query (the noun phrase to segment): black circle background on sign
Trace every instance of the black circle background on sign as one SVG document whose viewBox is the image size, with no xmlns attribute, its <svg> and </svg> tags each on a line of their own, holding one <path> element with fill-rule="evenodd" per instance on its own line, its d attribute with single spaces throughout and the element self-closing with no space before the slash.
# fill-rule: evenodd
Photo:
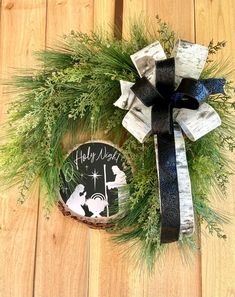
<svg viewBox="0 0 235 297">
<path fill-rule="evenodd" d="M 61 184 L 60 194 L 65 204 L 78 184 L 83 184 L 87 193 L 86 198 L 87 200 L 95 193 L 102 193 L 105 197 L 104 165 L 106 163 L 106 182 L 115 181 L 115 176 L 112 170 L 112 166 L 117 165 L 121 171 L 124 171 L 127 177 L 127 184 L 130 179 L 130 166 L 120 151 L 111 145 L 100 142 L 90 142 L 80 145 L 76 150 L 72 151 L 65 161 L 68 164 L 67 169 L 60 172 Z M 107 191 L 109 206 L 109 215 L 112 216 L 118 212 L 118 193 L 117 189 L 107 189 Z M 96 180 L 96 189 L 94 189 L 94 181 L 91 176 L 95 169 L 98 175 L 103 175 Z M 93 213 L 91 213 L 86 205 L 80 206 L 84 209 L 86 217 L 91 217 Z M 99 214 L 103 217 L 107 217 L 107 207 Z M 69 181 L 72 172 L 73 180 Z M 81 155 L 86 157 L 81 161 Z M 114 158 L 109 158 L 106 156 L 114 156 Z M 94 156 L 94 162 L 92 162 L 92 156 Z"/>
</svg>

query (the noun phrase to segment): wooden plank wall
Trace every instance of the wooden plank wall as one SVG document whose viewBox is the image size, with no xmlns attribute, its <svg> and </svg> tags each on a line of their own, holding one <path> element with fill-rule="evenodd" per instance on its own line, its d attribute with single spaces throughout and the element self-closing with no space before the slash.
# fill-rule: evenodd
<svg viewBox="0 0 235 297">
<path fill-rule="evenodd" d="M 49 220 L 44 219 L 43 202 L 39 202 L 39 189 L 35 187 L 32 197 L 21 207 L 16 201 L 17 192 L 13 190 L 8 193 L 0 192 L 0 297 L 136 297 L 231 297 L 235 295 L 235 220 L 226 229 L 229 238 L 226 242 L 213 238 L 201 236 L 201 253 L 196 254 L 190 265 L 183 265 L 180 254 L 174 244 L 170 246 L 169 251 L 163 262 L 159 263 L 155 273 L 151 276 L 136 269 L 129 259 L 123 258 L 121 248 L 114 248 L 106 232 L 93 230 L 68 218 L 63 217 L 57 209 L 53 210 Z M 36 66 L 31 51 L 52 46 L 61 35 L 73 29 L 88 32 L 102 25 L 111 30 L 114 23 L 122 24 L 122 34 L 128 37 L 128 24 L 130 17 L 143 13 L 150 22 L 157 14 L 172 25 L 182 38 L 200 43 L 208 44 L 212 37 L 215 41 L 225 39 L 229 41 L 225 55 L 235 57 L 235 4 L 234 0 L 89 0 L 1 0 L 0 5 L 0 62 L 1 78 L 9 78 L 16 67 L 27 67 Z M 223 208 L 235 216 L 235 179 L 232 179 L 228 199 L 224 201 L 214 202 L 218 208 Z M 0 121 L 4 121 L 6 110 L 5 104 L 9 98 L 6 87 L 1 87 Z"/>
<path fill-rule="evenodd" d="M 214 238 L 209 240 L 204 236 L 202 236 L 202 259 L 201 263 L 202 267 L 202 296 L 214 296 L 218 297 L 223 296 L 231 296 L 235 295 L 234 279 L 235 275 L 235 197 L 234 193 L 235 189 L 235 178 L 233 177 L 230 184 L 228 199 L 224 201 L 214 201 L 215 206 L 220 209 L 231 214 L 231 223 L 226 228 L 226 232 L 228 236 L 228 241 L 218 241 Z M 218 60 L 223 60 L 229 57 L 232 59 L 234 68 L 235 56 L 235 0 L 217 1 L 212 1 L 196 0 L 195 20 L 196 28 L 196 41 L 204 43 L 213 38 L 216 40 L 227 40 L 228 42 L 226 49 L 218 55 Z"/>
</svg>

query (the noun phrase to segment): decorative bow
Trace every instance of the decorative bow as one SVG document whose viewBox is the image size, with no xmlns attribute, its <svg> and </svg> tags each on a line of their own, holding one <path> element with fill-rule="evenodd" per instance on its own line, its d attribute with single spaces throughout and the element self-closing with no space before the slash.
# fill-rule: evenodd
<svg viewBox="0 0 235 297">
<path fill-rule="evenodd" d="M 187 164 L 184 140 L 179 124 L 187 136 L 194 141 L 206 134 L 220 125 L 221 121 L 214 109 L 205 102 L 209 95 L 223 92 L 225 79 L 217 79 L 197 80 L 204 66 L 209 50 L 203 46 L 179 40 L 176 44 L 173 53 L 174 57 L 167 59 L 159 42 L 155 42 L 131 56 L 131 58 L 141 77 L 135 84 L 128 82 L 121 81 L 122 96 L 115 102 L 116 106 L 129 110 L 123 120 L 123 126 L 141 142 L 150 134 L 154 134 L 156 156 L 159 185 L 161 213 L 161 242 L 164 243 L 178 240 L 179 234 L 191 235 L 194 230 L 194 218 L 190 179 Z"/>
</svg>

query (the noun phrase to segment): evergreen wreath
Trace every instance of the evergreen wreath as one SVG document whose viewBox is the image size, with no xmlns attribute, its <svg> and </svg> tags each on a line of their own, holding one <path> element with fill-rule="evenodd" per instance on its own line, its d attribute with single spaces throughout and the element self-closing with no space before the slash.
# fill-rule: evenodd
<svg viewBox="0 0 235 297">
<path fill-rule="evenodd" d="M 17 185 L 20 193 L 20 202 L 24 201 L 27 193 L 38 179 L 45 192 L 45 204 L 46 210 L 58 202 L 58 190 L 61 186 L 60 173 L 63 168 L 63 161 L 69 150 L 86 136 L 88 139 L 94 137 L 100 138 L 99 131 L 103 131 L 102 136 L 119 146 L 131 162 L 134 172 L 130 185 L 130 197 L 126 202 L 122 213 L 108 224 L 108 230 L 116 234 L 115 240 L 121 242 L 131 241 L 138 244 L 137 249 L 141 259 L 145 259 L 151 268 L 157 255 L 166 249 L 167 245 L 160 245 L 160 218 L 156 172 L 155 155 L 152 136 L 142 145 L 120 125 L 126 112 L 112 105 L 120 95 L 119 80 L 135 81 L 139 76 L 129 56 L 157 39 L 160 41 L 169 57 L 177 35 L 169 29 L 168 25 L 157 18 L 156 30 L 148 31 L 146 24 L 137 21 L 130 25 L 130 38 L 118 40 L 104 32 L 87 34 L 74 31 L 65 36 L 57 48 L 36 53 L 42 64 L 40 70 L 22 73 L 9 83 L 17 93 L 15 100 L 10 103 L 8 120 L 3 129 L 5 142 L 0 148 L 1 179 L 5 185 Z M 215 234 L 220 238 L 226 238 L 222 225 L 229 221 L 226 215 L 214 209 L 211 201 L 215 194 L 225 198 L 229 175 L 232 173 L 231 162 L 226 155 L 226 151 L 233 151 L 235 146 L 234 135 L 234 123 L 231 112 L 235 109 L 233 98 L 234 89 L 231 81 L 226 82 L 226 94 L 211 95 L 208 101 L 219 114 L 223 125 L 194 143 L 185 138 L 189 168 L 192 185 L 193 200 L 198 226 L 204 221 L 210 234 Z M 229 61 L 213 62 L 214 55 L 226 46 L 224 41 L 215 44 L 212 40 L 209 45 L 209 57 L 201 78 L 212 78 L 218 76 L 227 78 L 232 73 Z M 178 245 L 195 246 L 194 237 L 181 237 Z"/>
</svg>

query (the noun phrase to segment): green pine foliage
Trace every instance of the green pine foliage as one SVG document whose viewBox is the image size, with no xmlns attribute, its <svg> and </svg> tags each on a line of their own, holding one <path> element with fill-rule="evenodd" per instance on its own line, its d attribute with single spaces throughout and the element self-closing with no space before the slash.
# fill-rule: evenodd
<svg viewBox="0 0 235 297">
<path fill-rule="evenodd" d="M 20 193 L 20 201 L 24 201 L 27 193 L 38 178 L 46 194 L 45 207 L 49 208 L 58 201 L 58 190 L 61 185 L 59 173 L 63 166 L 63 161 L 68 151 L 64 139 L 69 136 L 71 149 L 75 145 L 79 135 L 92 134 L 102 129 L 114 143 L 122 143 L 123 152 L 131 162 L 133 169 L 133 178 L 130 184 L 130 198 L 123 207 L 123 211 L 113 223 L 113 228 L 109 231 L 115 234 L 114 239 L 119 242 L 130 241 L 135 245 L 140 259 L 147 261 L 148 266 L 152 268 L 156 257 L 166 249 L 166 245 L 160 245 L 160 217 L 154 147 L 152 137 L 142 146 L 120 125 L 126 112 L 112 106 L 120 95 L 119 80 L 136 81 L 138 74 L 130 58 L 130 54 L 159 39 L 169 57 L 175 42 L 176 35 L 168 26 L 157 17 L 155 33 L 149 33 L 145 24 L 134 22 L 131 26 L 130 40 L 118 40 L 106 33 L 93 33 L 89 35 L 77 32 L 65 36 L 58 48 L 37 53 L 37 57 L 42 64 L 40 71 L 32 70 L 32 74 L 20 75 L 10 82 L 13 89 L 14 100 L 10 103 L 8 120 L 3 129 L 5 142 L 0 147 L 1 180 L 7 185 L 17 185 Z M 233 151 L 235 144 L 233 135 L 234 127 L 232 112 L 235 107 L 232 84 L 228 81 L 226 87 L 226 95 L 222 94 L 211 96 L 208 101 L 215 108 L 222 118 L 223 125 L 194 143 L 186 139 L 187 155 L 192 185 L 194 205 L 198 224 L 206 222 L 209 233 L 225 238 L 222 225 L 228 221 L 227 216 L 213 209 L 213 196 L 225 197 L 228 180 L 232 171 L 230 162 L 225 151 Z M 202 74 L 202 78 L 213 77 L 227 77 L 231 72 L 228 62 L 218 64 L 213 61 L 214 55 L 225 46 L 225 41 L 215 44 L 211 41 L 207 66 Z M 179 245 L 186 246 L 195 246 L 194 238 L 181 238 Z"/>
</svg>

